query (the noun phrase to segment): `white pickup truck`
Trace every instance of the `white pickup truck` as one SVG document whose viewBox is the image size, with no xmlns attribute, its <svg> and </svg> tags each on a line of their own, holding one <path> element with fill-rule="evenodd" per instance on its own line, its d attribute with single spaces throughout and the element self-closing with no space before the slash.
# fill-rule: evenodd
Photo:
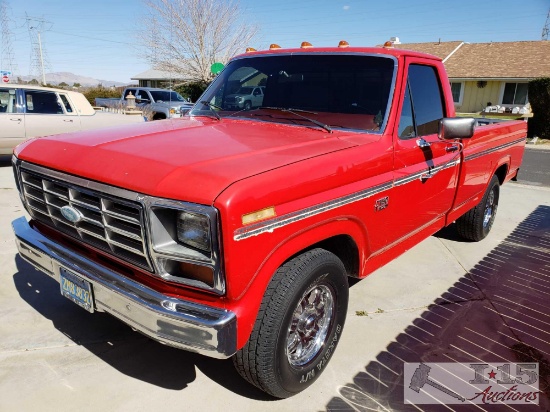
<svg viewBox="0 0 550 412">
<path fill-rule="evenodd" d="M 131 93 L 135 98 L 135 102 L 138 107 L 148 107 L 153 113 L 152 120 L 160 120 L 170 118 L 177 118 L 182 116 L 193 107 L 193 103 L 186 100 L 178 93 L 174 91 L 159 88 L 137 87 L 129 87 L 124 90 L 120 99 L 116 98 L 95 98 L 95 105 L 99 107 L 111 107 L 119 105 L 124 106 L 127 104 L 127 96 Z"/>
<path fill-rule="evenodd" d="M 0 87 L 0 146 L 0 155 L 11 154 L 15 146 L 30 138 L 78 131 L 139 122 L 145 121 L 142 115 L 130 115 L 102 112 L 96 112 L 84 96 L 80 93 L 67 90 L 23 85 L 12 84 Z"/>
</svg>

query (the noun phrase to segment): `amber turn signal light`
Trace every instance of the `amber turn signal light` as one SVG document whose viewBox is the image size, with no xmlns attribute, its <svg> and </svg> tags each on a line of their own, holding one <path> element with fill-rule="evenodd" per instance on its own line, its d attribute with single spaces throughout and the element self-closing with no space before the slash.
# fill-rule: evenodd
<svg viewBox="0 0 550 412">
<path fill-rule="evenodd" d="M 305 41 L 301 43 L 301 48 L 309 48 L 313 47 L 312 44 L 306 41 Z"/>
<path fill-rule="evenodd" d="M 246 49 L 246 53 L 255 52 L 256 50 L 255 48 L 249 47 Z"/>
<path fill-rule="evenodd" d="M 271 44 L 269 48 L 271 50 L 280 49 L 281 47 L 277 44 Z"/>
<path fill-rule="evenodd" d="M 347 41 L 343 40 L 341 40 L 338 45 L 339 48 L 345 48 L 349 47 L 349 43 Z"/>
</svg>

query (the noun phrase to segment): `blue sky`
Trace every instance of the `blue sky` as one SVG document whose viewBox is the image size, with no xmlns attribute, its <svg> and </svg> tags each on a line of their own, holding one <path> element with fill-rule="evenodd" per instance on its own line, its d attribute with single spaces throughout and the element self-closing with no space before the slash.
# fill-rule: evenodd
<svg viewBox="0 0 550 412">
<path fill-rule="evenodd" d="M 388 1 L 356 0 L 241 0 L 244 21 L 258 26 L 261 30 L 254 43 L 243 47 L 251 46 L 259 49 L 268 47 L 270 43 L 277 43 L 283 47 L 294 47 L 306 40 L 317 46 L 337 45 L 339 40 L 346 39 L 351 45 L 368 46 L 379 44 L 396 35 L 403 43 L 459 40 L 474 42 L 540 40 L 542 31 L 550 5 L 549 0 L 464 0 L 453 2 L 441 0 L 392 0 Z M 139 45 L 139 32 L 145 28 L 144 22 L 146 9 L 140 0 L 95 0 L 91 1 L 59 0 L 3 0 L 9 4 L 13 37 L 12 43 L 20 73 L 25 75 L 30 72 L 31 48 L 26 16 L 46 20 L 41 34 L 49 71 L 66 72 L 107 80 L 128 82 L 132 76 L 150 68 Z M 38 25 L 37 20 L 31 20 L 31 25 Z"/>
</svg>

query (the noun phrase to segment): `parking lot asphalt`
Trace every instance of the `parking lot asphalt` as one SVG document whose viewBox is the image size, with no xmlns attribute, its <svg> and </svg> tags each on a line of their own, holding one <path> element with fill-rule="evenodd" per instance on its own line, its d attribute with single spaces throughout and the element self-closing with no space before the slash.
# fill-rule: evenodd
<svg viewBox="0 0 550 412">
<path fill-rule="evenodd" d="M 273 400 L 244 382 L 233 369 L 231 360 L 219 361 L 164 346 L 148 339 L 106 314 L 90 314 L 60 295 L 58 283 L 34 269 L 17 255 L 11 221 L 25 213 L 18 196 L 8 158 L 0 162 L 0 411 L 153 411 L 163 409 L 174 411 L 274 411 L 463 410 L 455 406 L 405 405 L 403 391 L 403 362 L 470 362 L 474 361 L 515 362 L 537 359 L 541 366 L 542 411 L 549 408 L 550 332 L 550 189 L 512 183 L 502 186 L 497 219 L 489 236 L 480 243 L 463 242 L 457 237 L 452 226 L 429 238 L 365 279 L 352 284 L 346 324 L 339 345 L 322 376 L 306 391 L 286 400 Z M 501 405 L 480 410 L 514 410 Z"/>
</svg>

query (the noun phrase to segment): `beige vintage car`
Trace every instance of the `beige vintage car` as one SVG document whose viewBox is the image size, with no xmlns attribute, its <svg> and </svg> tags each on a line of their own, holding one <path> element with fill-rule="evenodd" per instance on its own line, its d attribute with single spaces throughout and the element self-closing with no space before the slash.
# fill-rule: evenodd
<svg viewBox="0 0 550 412">
<path fill-rule="evenodd" d="M 144 122 L 144 116 L 102 112 L 96 112 L 87 100 L 81 93 L 67 90 L 23 85 L 9 84 L 0 87 L 0 155 L 10 154 L 15 146 L 30 138 L 124 124 Z"/>
</svg>

